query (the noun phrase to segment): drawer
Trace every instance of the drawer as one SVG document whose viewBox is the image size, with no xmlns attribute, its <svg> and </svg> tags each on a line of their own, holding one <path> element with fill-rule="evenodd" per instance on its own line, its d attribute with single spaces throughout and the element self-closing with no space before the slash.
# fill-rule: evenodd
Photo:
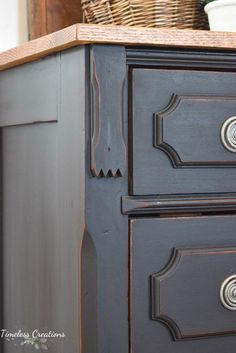
<svg viewBox="0 0 236 353">
<path fill-rule="evenodd" d="M 148 69 L 134 68 L 132 72 L 132 149 L 133 153 L 132 164 L 131 193 L 135 195 L 206 193 L 236 192 L 236 72 L 226 72 L 174 69 Z"/>
<path fill-rule="evenodd" d="M 234 353 L 236 340 L 236 242 L 233 230 L 236 226 L 236 216 L 213 216 L 211 217 L 159 218 L 135 219 L 131 221 L 130 277 L 131 283 L 131 344 L 133 353 L 187 353 L 191 352 L 202 353 Z"/>
</svg>

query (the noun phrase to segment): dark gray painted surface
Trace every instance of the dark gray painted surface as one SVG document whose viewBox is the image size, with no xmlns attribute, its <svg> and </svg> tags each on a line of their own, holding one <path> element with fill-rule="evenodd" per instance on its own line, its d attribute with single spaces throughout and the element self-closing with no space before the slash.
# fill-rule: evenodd
<svg viewBox="0 0 236 353">
<path fill-rule="evenodd" d="M 126 55 L 125 48 L 121 46 L 106 46 L 98 45 L 91 48 L 91 83 L 92 89 L 91 96 L 92 104 L 91 117 L 92 121 L 91 128 L 91 169 L 94 176 L 119 176 L 124 176 L 127 166 L 127 153 L 123 135 L 124 111 L 124 86 L 126 78 Z"/>
<path fill-rule="evenodd" d="M 214 216 L 210 217 L 185 217 L 160 219 L 156 218 L 131 220 L 131 344 L 133 353 L 183 353 L 187 352 L 200 353 L 212 353 L 233 352 L 236 340 L 234 336 L 212 337 L 175 341 L 169 328 L 166 324 L 151 319 L 151 307 L 150 276 L 165 269 L 171 259 L 174 248 L 189 249 L 195 249 L 222 248 L 223 252 L 225 247 L 235 249 L 236 242 L 234 230 L 236 223 L 235 216 Z M 220 286 L 224 279 L 236 272 L 236 266 L 232 259 L 232 255 L 225 256 L 221 266 L 217 253 L 208 258 L 203 272 L 201 264 L 197 265 L 196 260 L 192 257 L 187 266 L 184 267 L 184 278 L 179 282 L 177 267 L 172 274 L 172 290 L 168 290 L 166 283 L 163 283 L 162 291 L 166 291 L 162 299 L 164 304 L 167 300 L 170 304 L 168 308 L 163 304 L 163 314 L 172 314 L 181 328 L 188 321 L 186 329 L 192 333 L 199 334 L 212 327 L 211 336 L 218 330 L 228 329 L 230 324 L 235 330 L 235 311 L 230 311 L 224 308 L 219 299 Z M 181 262 L 179 266 L 186 265 Z M 182 290 L 184 295 L 179 295 Z M 195 276 L 195 282 L 191 276 Z M 202 305 L 199 306 L 201 300 Z"/>
<path fill-rule="evenodd" d="M 235 317 L 234 313 L 225 307 L 226 299 L 228 301 L 229 290 L 224 291 L 224 303 L 220 298 L 220 289 L 223 282 L 235 273 L 236 253 L 236 248 L 232 246 L 215 247 L 212 245 L 204 247 L 185 247 L 181 248 L 177 247 L 173 248 L 171 260 L 164 269 L 152 275 L 152 318 L 163 322 L 168 326 L 172 333 L 175 340 L 184 340 L 194 338 L 200 338 L 221 335 L 236 334 Z"/>
<path fill-rule="evenodd" d="M 86 220 L 87 232 L 86 236 L 91 238 L 86 242 L 90 244 L 90 249 L 93 254 L 96 253 L 96 259 L 97 273 L 97 289 L 93 288 L 92 292 L 85 293 L 90 296 L 90 305 L 88 302 L 84 314 L 84 335 L 82 339 L 84 351 L 82 353 L 127 353 L 129 341 L 128 337 L 129 331 L 128 316 L 128 217 L 121 214 L 121 196 L 128 193 L 127 170 L 123 177 L 101 177 L 93 178 L 91 170 L 91 159 L 88 157 L 86 161 L 86 197 Z M 107 55 L 110 51 L 110 56 L 118 55 L 121 67 L 117 64 L 116 70 L 121 72 L 123 78 L 124 66 L 124 62 L 119 58 L 123 56 L 124 51 L 123 47 L 116 47 L 110 46 L 103 52 Z M 124 107 L 124 139 L 127 144 L 127 96 L 127 82 L 125 82 L 124 89 L 125 94 L 123 103 Z M 87 156 L 90 156 L 90 147 L 91 137 L 89 132 L 91 132 L 89 108 L 86 115 L 87 147 Z M 112 139 L 108 129 L 108 133 L 104 135 L 104 146 L 109 142 L 112 150 L 116 150 L 116 140 Z M 120 84 L 118 90 L 115 84 L 109 94 L 120 96 Z M 111 169 L 115 170 L 120 167 L 120 160 L 118 157 L 116 169 L 116 160 L 112 162 Z M 91 316 L 91 304 L 93 308 L 96 302 L 97 307 L 96 311 Z M 106 153 L 103 154 L 107 165 L 110 166 L 110 158 L 106 159 Z M 97 340 L 97 347 L 94 351 L 94 336 Z M 116 113 L 110 117 L 111 124 L 113 118 L 117 117 Z M 103 70 L 107 70 L 105 59 Z M 90 276 L 87 271 L 87 275 L 94 278 L 94 272 Z M 102 50 L 98 47 L 98 53 Z M 123 158 L 123 151 L 120 157 Z M 96 51 L 96 46 L 92 49 Z M 105 104 L 109 104 L 108 99 Z M 90 286 L 94 286 L 90 281 Z M 94 268 L 95 264 L 90 265 Z M 90 94 L 87 92 L 86 97 Z"/>
<path fill-rule="evenodd" d="M 85 183 L 84 152 L 84 75 L 85 65 L 84 48 L 67 51 L 57 57 L 33 64 L 35 71 L 31 68 L 25 81 L 26 85 L 30 84 L 32 74 L 40 81 L 41 67 L 47 66 L 47 62 L 51 60 L 50 68 L 54 71 L 59 59 L 61 68 L 60 76 L 56 78 L 61 80 L 60 93 L 61 97 L 58 123 L 47 123 L 5 128 L 2 130 L 3 210 L 4 321 L 3 326 L 14 332 L 20 330 L 29 332 L 35 329 L 59 332 L 65 332 L 66 338 L 49 341 L 49 352 L 74 353 L 79 351 L 80 314 L 80 251 L 84 228 L 84 188 Z M 4 353 L 21 352 L 34 352 L 35 348 L 15 346 L 10 342 L 5 345 Z M 56 103 L 52 93 L 48 98 L 52 99 L 51 105 L 43 106 L 46 114 L 50 113 L 52 105 Z M 20 72 L 12 72 L 12 84 L 21 77 Z M 42 106 L 44 94 L 40 94 L 38 100 L 36 105 Z M 19 103 L 11 97 L 12 110 Z M 26 114 L 33 114 L 32 107 L 28 105 Z M 48 87 L 52 90 L 58 87 Z M 28 68 L 21 68 L 24 72 Z"/>
<path fill-rule="evenodd" d="M 236 167 L 226 168 L 230 163 L 236 163 L 236 154 L 228 151 L 224 148 L 220 140 L 220 132 L 222 124 L 226 119 L 235 114 L 236 108 L 235 98 L 229 99 L 230 96 L 236 96 L 236 74 L 231 72 L 220 72 L 147 69 L 133 69 L 133 94 L 132 104 L 133 114 L 133 193 L 138 195 L 153 194 L 205 193 L 218 192 L 236 192 L 236 186 L 235 180 L 236 174 Z M 181 168 L 174 167 L 170 157 L 165 151 L 154 147 L 156 131 L 153 124 L 154 114 L 158 113 L 167 108 L 174 94 L 183 97 L 187 95 L 189 98 L 182 101 L 171 114 L 171 107 L 168 114 L 163 119 L 163 129 L 164 141 L 178 152 L 183 161 L 192 162 L 192 166 Z M 205 167 L 198 166 L 205 163 Z M 219 97 L 214 98 L 209 96 Z"/>
<path fill-rule="evenodd" d="M 45 93 L 41 89 L 33 104 L 29 104 L 27 94 L 19 93 L 27 108 L 22 111 L 20 125 L 29 121 L 24 116 L 33 117 L 35 106 L 39 105 L 40 119 L 49 116 L 52 107 L 56 107 L 59 96 L 58 121 L 2 128 L 3 212 L 3 272 L 4 318 L 2 326 L 14 331 L 19 329 L 31 331 L 37 327 L 41 330 L 64 331 L 67 339 L 49 341 L 49 352 L 117 353 L 128 352 L 128 217 L 121 214 L 121 196 L 127 193 L 128 185 L 126 176 L 113 178 L 94 178 L 91 172 L 90 155 L 91 130 L 90 111 L 90 74 L 89 51 L 81 47 L 38 62 L 20 67 L 15 71 L 9 71 L 11 78 L 11 85 L 21 80 L 28 65 L 33 65 L 34 71 L 25 78 L 27 87 L 31 85 L 30 76 L 39 80 L 39 87 L 47 90 L 43 84 L 48 80 L 49 90 L 58 88 L 50 86 L 50 76 L 55 74 L 59 88 L 59 93 L 50 93 L 43 106 L 42 100 Z M 32 352 L 36 350 L 25 346 L 13 346 L 12 342 L 5 342 L 4 352 Z M 125 126 L 120 127 L 125 130 L 125 141 L 127 141 L 127 83 L 124 87 Z M 13 112 L 19 109 L 17 100 L 10 94 L 10 86 L 7 94 Z M 48 62 L 52 70 L 46 74 L 47 80 L 40 81 L 40 71 L 47 70 Z M 126 71 L 125 59 L 117 70 Z M 114 142 L 111 149 L 117 149 Z M 124 57 L 124 47 L 120 52 Z M 117 46 L 113 55 L 119 51 Z M 114 47 L 110 47 L 111 53 Z"/>
<path fill-rule="evenodd" d="M 230 55 L 223 56 L 204 53 L 177 53 L 152 49 L 127 51 L 121 46 L 94 46 L 75 48 L 31 64 L 27 64 L 0 74 L 0 118 L 2 126 L 2 241 L 4 320 L 2 326 L 12 330 L 31 330 L 35 328 L 65 332 L 66 339 L 53 341 L 49 347 L 49 353 L 131 353 L 129 335 L 131 330 L 133 353 L 211 353 L 234 352 L 235 338 L 230 336 L 175 342 L 167 326 L 151 319 L 150 275 L 158 272 L 166 266 L 170 258 L 173 247 L 235 247 L 235 216 L 215 217 L 214 212 L 235 212 L 235 158 L 220 145 L 215 137 L 222 120 L 221 113 L 234 114 L 234 98 L 229 101 L 227 97 L 235 92 L 236 76 L 234 72 L 220 72 L 226 69 L 235 69 L 235 63 Z M 179 168 L 159 146 L 155 147 L 153 116 L 168 105 L 172 93 L 180 94 L 224 96 L 223 105 L 202 102 L 201 120 L 197 120 L 195 98 L 194 114 L 186 114 L 186 106 L 168 121 L 164 136 L 177 150 L 185 162 L 190 155 L 195 166 Z M 155 216 L 170 211 L 174 213 L 211 212 L 211 217 L 186 218 L 180 217 L 161 219 Z M 132 221 L 132 294 L 129 285 L 129 218 L 138 215 L 139 219 Z M 4 353 L 23 353 L 36 351 L 6 343 Z M 111 55 L 115 68 L 120 85 L 113 80 L 108 84 L 105 78 L 113 75 L 108 62 Z M 133 81 L 123 80 L 127 63 L 135 65 Z M 92 136 L 97 136 L 102 153 L 91 159 L 91 144 L 96 149 Z M 200 278 L 202 273 L 191 259 L 186 275 L 196 274 Z M 133 105 L 133 123 L 128 125 L 128 99 Z M 223 266 L 219 271 L 228 271 L 228 255 L 224 254 Z M 191 301 L 200 327 L 203 320 L 194 306 L 194 295 Z M 158 65 L 162 66 L 166 60 L 173 70 L 156 69 Z M 185 68 L 192 65 L 199 71 L 177 70 L 180 66 Z M 200 161 L 206 163 L 215 162 L 215 167 L 196 164 Z M 98 173 L 92 173 L 94 161 L 99 164 Z M 132 315 L 129 321 L 129 296 L 132 301 Z M 165 306 L 165 311 L 176 309 L 173 303 Z M 211 64 L 220 71 L 211 72 L 207 71 Z M 232 259 L 229 263 L 230 271 L 236 271 Z M 137 196 L 129 197 L 128 186 Z M 113 100 L 120 106 L 114 113 Z M 169 302 L 175 293 L 168 291 Z M 129 151 L 127 168 L 125 150 Z M 214 323 L 222 330 L 222 322 Z M 189 319 L 181 310 L 182 319 Z M 205 143 L 204 132 L 210 144 Z M 122 151 L 116 146 L 122 142 Z M 134 92 L 128 91 L 133 83 Z M 92 75 L 96 66 L 96 78 Z M 20 84 L 24 83 L 25 90 L 21 89 Z M 96 92 L 91 93 L 94 83 Z M 211 327 L 211 316 L 207 328 Z M 123 60 L 126 52 L 128 61 Z M 215 270 L 214 279 L 219 275 Z M 100 174 L 100 166 L 105 166 Z M 119 124 L 115 120 L 119 115 Z"/>
<path fill-rule="evenodd" d="M 60 55 L 58 54 L 46 58 L 37 62 L 27 64 L 2 72 L 1 71 L 0 88 L 0 127 L 39 122 L 50 121 L 54 121 L 58 120 L 60 100 Z"/>
</svg>

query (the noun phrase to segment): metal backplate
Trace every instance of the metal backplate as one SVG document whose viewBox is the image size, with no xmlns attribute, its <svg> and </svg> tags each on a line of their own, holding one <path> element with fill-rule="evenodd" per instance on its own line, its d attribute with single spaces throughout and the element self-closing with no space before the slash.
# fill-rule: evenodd
<svg viewBox="0 0 236 353">
<path fill-rule="evenodd" d="M 224 146 L 228 151 L 236 153 L 236 116 L 234 116 L 227 119 L 222 126 L 221 131 L 221 140 Z"/>
<path fill-rule="evenodd" d="M 226 308 L 230 310 L 236 310 L 236 274 L 229 277 L 223 282 L 221 286 L 220 295 L 221 301 L 225 308 Z"/>
</svg>

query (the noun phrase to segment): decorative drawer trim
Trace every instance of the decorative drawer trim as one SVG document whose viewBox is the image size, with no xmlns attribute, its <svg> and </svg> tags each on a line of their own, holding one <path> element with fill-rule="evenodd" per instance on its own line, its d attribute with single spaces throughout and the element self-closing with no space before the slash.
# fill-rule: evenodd
<svg viewBox="0 0 236 353">
<path fill-rule="evenodd" d="M 160 67 L 177 67 L 185 69 L 188 68 L 198 69 L 200 68 L 209 71 L 214 70 L 212 69 L 236 70 L 236 54 L 231 52 L 219 53 L 221 52 L 202 52 L 198 50 L 187 50 L 183 49 L 179 50 L 173 50 L 164 49 L 154 50 L 139 48 L 140 49 L 132 48 L 126 48 L 127 60 L 128 64 L 135 67 L 139 66 Z"/>
<path fill-rule="evenodd" d="M 236 247 L 227 247 L 217 248 L 211 247 L 186 249 L 188 248 L 174 248 L 172 254 L 170 261 L 162 271 L 151 276 L 152 286 L 152 319 L 165 323 L 170 330 L 175 340 L 180 340 L 192 338 L 200 338 L 206 336 L 211 336 L 232 334 L 236 333 L 235 325 L 230 318 L 226 308 L 223 308 L 220 298 L 220 287 L 222 279 L 222 274 L 235 270 Z M 209 320 L 208 314 L 204 317 L 207 310 L 210 310 L 211 315 L 215 313 L 218 320 Z M 208 280 L 204 279 L 205 275 L 204 270 L 208 265 Z M 202 323 L 199 319 L 199 313 L 201 313 Z"/>
<path fill-rule="evenodd" d="M 205 212 L 228 211 L 236 211 L 236 194 L 205 194 L 203 195 L 189 195 L 171 196 L 167 195 L 157 196 L 149 196 L 144 197 L 140 196 L 122 196 L 122 213 L 126 215 L 150 214 L 167 213 L 180 213 Z"/>
<path fill-rule="evenodd" d="M 173 137 L 166 140 L 166 131 L 170 126 L 170 122 L 177 124 L 181 116 L 185 117 L 184 121 L 189 122 L 189 116 L 194 113 L 197 114 L 197 106 L 200 110 L 208 107 L 209 104 L 214 105 L 219 105 L 219 111 L 221 111 L 222 104 L 225 103 L 224 107 L 230 105 L 230 117 L 236 110 L 236 97 L 234 96 L 228 97 L 203 95 L 205 96 L 191 95 L 181 95 L 173 94 L 169 104 L 165 109 L 155 114 L 154 119 L 154 146 L 159 149 L 160 149 L 166 153 L 172 162 L 174 168 L 215 167 L 219 168 L 220 167 L 236 167 L 236 158 L 232 159 L 232 153 L 227 153 L 226 156 L 222 157 L 217 160 L 217 154 L 215 155 L 209 154 L 205 161 L 200 159 L 203 157 L 201 152 L 199 157 L 198 155 L 189 157 L 186 160 L 186 151 L 188 155 L 190 153 L 186 150 L 191 149 L 191 134 L 194 129 L 194 126 L 190 127 L 188 131 L 187 138 L 189 139 L 189 143 L 181 154 L 173 141 L 174 135 L 178 135 L 180 140 L 182 136 L 181 120 L 172 136 Z M 221 124 L 218 130 L 211 132 L 219 137 L 215 144 L 221 146 L 220 133 Z M 193 146 L 197 151 L 201 150 L 201 135 L 200 133 L 198 144 L 193 142 Z M 223 108 L 222 113 L 222 119 L 227 118 L 229 116 L 224 117 Z M 212 116 L 209 122 L 213 122 L 214 116 Z M 204 122 L 203 116 L 200 120 L 200 122 Z M 211 115 L 211 110 L 209 110 L 209 115 Z"/>
</svg>

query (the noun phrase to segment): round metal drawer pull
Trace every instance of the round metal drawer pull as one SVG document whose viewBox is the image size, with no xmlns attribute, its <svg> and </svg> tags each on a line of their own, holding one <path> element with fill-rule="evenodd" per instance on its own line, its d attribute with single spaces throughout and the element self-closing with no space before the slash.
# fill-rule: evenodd
<svg viewBox="0 0 236 353">
<path fill-rule="evenodd" d="M 228 118 L 223 124 L 221 130 L 221 139 L 222 143 L 227 150 L 232 152 L 236 153 L 236 116 L 235 116 Z"/>
<path fill-rule="evenodd" d="M 233 275 L 229 277 L 222 283 L 220 291 L 220 295 L 221 301 L 225 308 L 226 308 L 230 310 L 236 310 L 236 275 Z"/>
</svg>

